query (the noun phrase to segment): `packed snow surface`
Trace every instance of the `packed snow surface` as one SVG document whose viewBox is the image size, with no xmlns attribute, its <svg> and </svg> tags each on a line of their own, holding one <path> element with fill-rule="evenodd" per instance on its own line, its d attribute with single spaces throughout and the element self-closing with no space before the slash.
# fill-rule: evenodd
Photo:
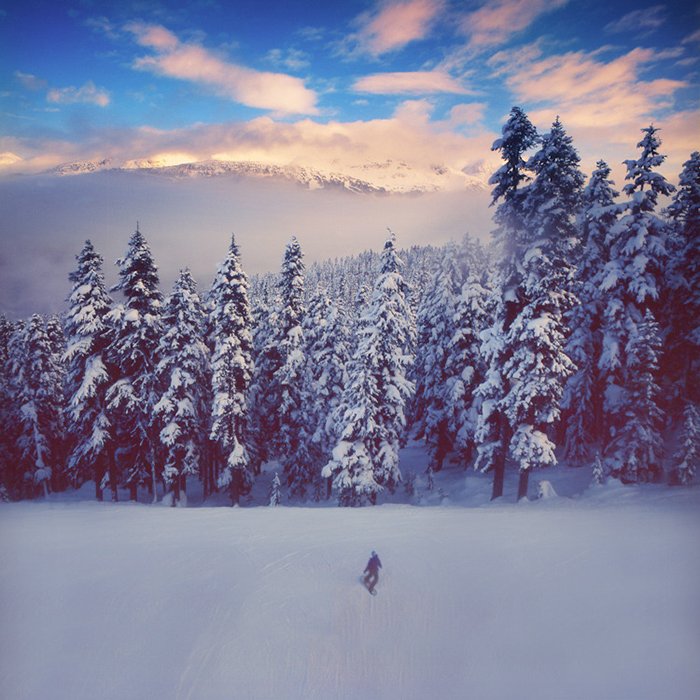
<svg viewBox="0 0 700 700">
<path fill-rule="evenodd" d="M 327 507 L 171 508 L 138 504 L 51 501 L 0 505 L 0 697 L 6 700 L 306 698 L 401 699 L 540 699 L 688 700 L 700 690 L 700 549 L 697 545 L 700 497 L 699 488 L 623 487 L 615 483 L 585 491 L 581 496 L 513 503 L 416 506 L 393 504 L 358 509 Z M 376 597 L 371 597 L 358 580 L 372 549 L 376 549 L 383 563 Z"/>
</svg>

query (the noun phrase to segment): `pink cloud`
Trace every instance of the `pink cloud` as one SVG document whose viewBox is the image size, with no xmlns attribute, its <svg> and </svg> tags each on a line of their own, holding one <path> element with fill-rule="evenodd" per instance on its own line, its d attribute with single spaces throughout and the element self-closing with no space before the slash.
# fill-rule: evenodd
<svg viewBox="0 0 700 700">
<path fill-rule="evenodd" d="M 443 71 L 416 71 L 414 72 L 391 72 L 374 74 L 360 78 L 353 85 L 354 91 L 376 94 L 424 94 L 443 93 L 466 94 L 470 92 L 465 86 Z"/>
<path fill-rule="evenodd" d="M 700 138 L 700 109 L 670 114 L 676 92 L 688 85 L 683 81 L 661 77 L 649 80 L 643 80 L 644 70 L 655 61 L 673 57 L 667 52 L 644 48 L 636 48 L 609 61 L 602 60 L 600 52 L 570 52 L 565 54 L 544 56 L 537 45 L 530 45 L 515 51 L 497 53 L 488 61 L 497 74 L 503 76 L 516 101 L 524 104 L 533 122 L 542 130 L 547 130 L 556 115 L 560 115 L 582 157 L 585 170 L 590 171 L 598 157 L 610 162 L 619 185 L 625 176 L 621 161 L 635 156 L 635 145 L 639 139 L 639 129 L 652 122 L 661 128 L 664 145 L 661 151 L 669 156 L 663 171 L 672 179 L 676 177 L 682 164 Z"/>
<path fill-rule="evenodd" d="M 486 2 L 479 9 L 464 16 L 461 25 L 462 31 L 469 36 L 469 47 L 473 49 L 479 49 L 502 44 L 514 34 L 528 27 L 538 16 L 567 4 L 568 0 L 496 0 Z"/>
<path fill-rule="evenodd" d="M 288 114 L 317 114 L 316 93 L 305 86 L 301 79 L 284 74 L 258 71 L 226 61 L 198 44 L 181 42 L 174 34 L 161 26 L 136 24 L 131 23 L 126 28 L 135 35 L 139 44 L 155 51 L 154 55 L 144 56 L 135 60 L 133 66 L 138 69 L 207 86 L 219 95 L 248 106 Z"/>
<path fill-rule="evenodd" d="M 86 84 L 79 88 L 71 86 L 63 88 L 53 88 L 48 91 L 47 96 L 47 100 L 52 103 L 63 104 L 83 103 L 96 105 L 102 107 L 108 106 L 110 102 L 110 98 L 109 94 L 106 90 L 96 87 L 92 81 L 88 81 Z"/>
<path fill-rule="evenodd" d="M 375 10 L 361 14 L 354 23 L 359 29 L 345 38 L 341 44 L 340 52 L 352 55 L 358 52 L 371 54 L 375 56 L 400 49 L 410 42 L 421 39 L 428 35 L 434 22 L 444 6 L 444 0 L 385 0 L 380 2 Z"/>
</svg>

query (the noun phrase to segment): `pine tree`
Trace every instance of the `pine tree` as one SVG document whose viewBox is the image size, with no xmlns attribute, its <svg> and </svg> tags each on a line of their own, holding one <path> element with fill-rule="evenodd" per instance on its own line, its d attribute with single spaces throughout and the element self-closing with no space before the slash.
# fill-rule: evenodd
<svg viewBox="0 0 700 700">
<path fill-rule="evenodd" d="M 481 352 L 481 334 L 491 322 L 490 292 L 487 286 L 489 263 L 481 246 L 466 236 L 462 248 L 464 282 L 455 302 L 453 317 L 453 335 L 449 340 L 445 365 L 446 378 L 444 387 L 448 425 L 448 429 L 453 438 L 454 446 L 465 465 L 471 461 L 476 444 L 477 417 L 481 408 L 476 391 L 484 380 L 486 369 Z"/>
<path fill-rule="evenodd" d="M 592 471 L 592 485 L 603 485 L 605 481 L 605 477 L 603 465 L 600 455 L 600 452 L 596 452 L 595 460 L 594 461 Z"/>
<path fill-rule="evenodd" d="M 270 490 L 268 506 L 276 506 L 280 505 L 282 496 L 281 495 L 281 483 L 279 478 L 279 474 L 276 472 L 273 479 Z"/>
<path fill-rule="evenodd" d="M 129 487 L 131 500 L 136 500 L 138 484 L 149 483 L 155 500 L 158 474 L 157 457 L 158 433 L 153 420 L 153 408 L 157 400 L 154 374 L 156 353 L 161 332 L 162 295 L 158 288 L 158 273 L 148 244 L 138 228 L 130 239 L 126 255 L 118 261 L 120 282 L 111 290 L 123 292 L 125 303 L 117 305 L 106 317 L 111 328 L 111 339 L 107 354 L 108 360 L 115 368 L 116 379 L 107 392 L 108 418 L 115 428 L 115 462 L 122 467 L 123 482 Z"/>
<path fill-rule="evenodd" d="M 44 319 L 35 313 L 31 318 L 25 329 L 21 330 L 22 354 L 20 358 L 19 390 L 18 397 L 20 433 L 18 443 L 20 450 L 20 460 L 25 473 L 25 481 L 32 481 L 35 486 L 40 486 L 45 496 L 49 494 L 52 472 L 59 466 L 56 462 L 62 438 L 62 376 L 57 373 Z"/>
<path fill-rule="evenodd" d="M 303 384 L 305 367 L 303 322 L 305 313 L 304 300 L 304 274 L 303 255 L 298 240 L 294 236 L 286 248 L 281 272 L 280 287 L 281 306 L 278 316 L 279 329 L 278 344 L 281 362 L 273 378 L 279 400 L 277 407 L 279 431 L 276 437 L 277 449 L 291 495 L 304 498 L 314 481 L 314 477 L 309 450 L 309 435 L 303 403 Z"/>
<path fill-rule="evenodd" d="M 526 497 L 528 476 L 532 469 L 556 464 L 555 446 L 550 437 L 551 427 L 558 419 L 563 386 L 575 367 L 564 351 L 567 332 L 564 316 L 573 306 L 576 300 L 571 291 L 574 269 L 569 261 L 576 242 L 576 229 L 574 216 L 579 206 L 583 177 L 578 167 L 579 158 L 558 118 L 528 165 L 536 175 L 534 181 L 526 188 L 523 207 L 526 217 L 527 237 L 524 241 L 521 261 L 523 276 L 520 294 L 525 303 L 512 323 L 505 341 L 513 352 L 503 365 L 509 388 L 501 401 L 513 434 L 509 450 L 518 465 L 521 478 L 517 498 Z"/>
<path fill-rule="evenodd" d="M 171 296 L 167 299 L 161 319 L 164 332 L 160 340 L 157 355 L 159 359 L 155 371 L 160 398 L 154 407 L 154 413 L 165 455 L 163 479 L 170 495 L 172 505 L 179 505 L 186 493 L 186 477 L 199 474 L 200 465 L 206 433 L 206 409 L 208 373 L 208 350 L 202 336 L 204 315 L 201 302 L 196 290 L 196 284 L 189 271 L 184 269 L 175 283 Z"/>
<path fill-rule="evenodd" d="M 509 390 L 505 365 L 515 350 L 506 343 L 518 339 L 508 331 L 524 306 L 523 291 L 523 273 L 521 266 L 523 239 L 526 233 L 523 190 L 523 186 L 530 178 L 526 171 L 524 156 L 539 140 L 536 130 L 520 107 L 513 107 L 508 120 L 502 129 L 502 137 L 494 142 L 492 149 L 500 152 L 505 164 L 491 176 L 489 183 L 494 186 L 491 205 L 499 203 L 494 216 L 496 227 L 493 232 L 494 240 L 501 256 L 494 282 L 495 305 L 493 325 L 482 333 L 481 353 L 487 365 L 484 379 L 477 389 L 477 395 L 481 408 L 476 431 L 477 453 L 475 468 L 494 472 L 492 500 L 503 495 L 506 458 L 512 435 L 512 430 L 503 409 L 502 400 Z"/>
<path fill-rule="evenodd" d="M 609 178 L 610 168 L 601 159 L 592 174 L 589 182 L 583 193 L 579 222 L 582 253 L 578 265 L 575 284 L 575 292 L 580 302 L 566 316 L 572 331 L 565 350 L 576 366 L 576 370 L 567 383 L 562 400 L 562 410 L 565 416 L 566 428 L 565 444 L 567 457 L 575 461 L 582 461 L 587 458 L 591 446 L 598 441 L 602 433 L 603 411 L 603 388 L 598 365 L 602 351 L 602 331 L 605 300 L 600 288 L 605 267 L 610 258 L 608 242 L 608 233 L 617 220 L 617 207 L 614 201 L 618 194 Z"/>
<path fill-rule="evenodd" d="M 77 269 L 68 276 L 73 284 L 65 324 L 67 344 L 64 356 L 67 368 L 67 411 L 70 449 L 67 465 L 68 478 L 76 488 L 89 479 L 94 479 L 97 500 L 103 500 L 103 480 L 109 474 L 113 500 L 117 500 L 117 484 L 113 469 L 108 465 L 112 438 L 112 427 L 106 412 L 106 393 L 111 381 L 110 370 L 106 362 L 105 353 L 108 341 L 108 329 L 105 317 L 111 308 L 111 300 L 106 290 L 102 270 L 102 259 L 88 239 L 77 258 Z"/>
<path fill-rule="evenodd" d="M 348 359 L 348 343 L 346 321 L 339 307 L 331 301 L 325 289 L 321 287 L 312 298 L 303 323 L 306 362 L 302 402 L 307 417 L 308 451 L 316 482 L 320 479 L 320 470 L 329 459 L 338 436 L 334 434 L 332 417 L 340 403 L 346 380 L 346 366 Z M 323 489 L 317 484 L 319 499 Z"/>
<path fill-rule="evenodd" d="M 668 302 L 664 308 L 664 314 L 668 319 L 668 328 L 664 361 L 664 372 L 675 387 L 674 394 L 679 397 L 685 396 L 692 401 L 700 401 L 700 318 L 700 152 L 694 151 L 684 165 L 679 180 L 679 185 L 668 211 L 672 224 L 668 243 L 669 263 L 666 276 L 669 293 Z"/>
<path fill-rule="evenodd" d="M 406 299 L 407 288 L 400 271 L 401 263 L 396 252 L 392 233 L 383 250 L 381 270 L 376 282 L 369 308 L 359 324 L 359 342 L 348 369 L 348 383 L 337 415 L 339 440 L 333 452 L 333 457 L 321 473 L 327 478 L 331 477 L 341 505 L 362 505 L 368 502 L 374 504 L 379 493 L 385 488 L 393 490 L 401 479 L 398 463 L 399 443 L 405 428 L 405 407 L 413 389 L 412 383 L 405 376 L 412 359 L 405 349 L 410 346 L 412 332 Z"/>
<path fill-rule="evenodd" d="M 683 426 L 680 436 L 679 448 L 674 456 L 674 480 L 683 485 L 689 485 L 693 480 L 700 464 L 700 417 L 696 405 L 692 403 L 688 403 L 685 408 Z"/>
<path fill-rule="evenodd" d="M 633 483 L 658 479 L 661 475 L 662 437 L 663 415 L 658 405 L 659 388 L 656 382 L 661 348 L 661 341 L 659 327 L 651 310 L 647 310 L 642 321 L 630 336 L 625 350 L 627 359 L 627 381 L 623 411 L 623 422 L 611 441 L 608 450 L 608 460 L 611 465 L 611 474 L 627 483 Z"/>
<path fill-rule="evenodd" d="M 416 418 L 416 434 L 425 438 L 433 471 L 440 471 L 447 455 L 453 446 L 455 435 L 450 430 L 447 388 L 447 365 L 450 345 L 455 332 L 454 321 L 456 302 L 462 283 L 462 274 L 458 267 L 457 246 L 452 244 L 447 246 L 434 274 L 433 282 L 424 297 L 418 315 L 417 342 L 417 352 L 414 370 L 416 389 L 412 403 Z"/>
<path fill-rule="evenodd" d="M 254 365 L 249 394 L 250 464 L 254 474 L 261 474 L 262 464 L 270 459 L 275 452 L 270 437 L 277 432 L 277 401 L 274 390 L 274 375 L 280 364 L 280 355 L 277 341 L 278 317 L 276 300 L 271 302 L 265 294 L 265 298 L 259 298 L 252 313 L 253 321 L 253 349 Z"/>
<path fill-rule="evenodd" d="M 248 440 L 248 393 L 253 372 L 251 320 L 248 292 L 248 280 L 240 265 L 238 248 L 233 237 L 227 257 L 219 268 L 211 291 L 212 307 L 210 322 L 215 343 L 212 360 L 214 405 L 210 437 L 217 444 L 221 457 L 225 462 L 218 481 L 220 487 L 229 488 L 233 504 L 237 504 L 241 495 L 247 494 L 252 487 L 253 478 L 249 469 Z"/>
<path fill-rule="evenodd" d="M 658 421 L 658 392 L 651 392 L 656 410 L 646 403 L 651 412 L 646 427 L 640 428 L 636 417 L 635 396 L 640 390 L 640 373 L 647 374 L 638 360 L 639 356 L 653 356 L 654 367 L 658 367 L 660 348 L 656 349 L 658 329 L 655 324 L 654 313 L 664 292 L 663 271 L 666 260 L 665 240 L 667 231 L 665 223 L 655 212 L 659 196 L 669 196 L 674 189 L 661 174 L 653 172 L 666 158 L 658 152 L 660 143 L 655 126 L 642 129 L 644 136 L 638 145 L 642 152 L 639 159 L 626 161 L 628 183 L 623 190 L 630 199 L 620 207 L 624 214 L 609 232 L 610 259 L 606 266 L 600 288 L 607 296 L 603 325 L 603 347 L 599 364 L 605 381 L 604 418 L 609 431 L 606 455 L 614 466 L 614 472 L 622 474 L 626 481 L 648 477 L 650 469 L 654 477 L 658 468 L 656 453 L 640 455 L 638 446 L 623 443 L 622 434 L 632 439 L 640 430 L 655 432 L 652 426 Z M 646 335 L 642 338 L 637 337 L 643 330 Z"/>
<path fill-rule="evenodd" d="M 10 343 L 14 330 L 14 326 L 5 316 L 0 314 L 0 486 L 9 497 L 11 489 L 12 475 L 15 468 L 16 458 L 16 422 L 13 413 L 13 403 L 12 376 L 9 364 Z"/>
</svg>

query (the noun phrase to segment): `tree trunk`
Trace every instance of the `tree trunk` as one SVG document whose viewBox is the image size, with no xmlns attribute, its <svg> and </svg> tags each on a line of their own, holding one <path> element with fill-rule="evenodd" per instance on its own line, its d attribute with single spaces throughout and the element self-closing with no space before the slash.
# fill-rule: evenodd
<svg viewBox="0 0 700 700">
<path fill-rule="evenodd" d="M 130 494 L 130 500 L 133 501 L 137 501 L 138 491 L 138 486 L 135 480 L 128 483 Z"/>
<path fill-rule="evenodd" d="M 498 424 L 498 433 L 500 440 L 500 446 L 496 451 L 494 458 L 494 474 L 491 501 L 503 496 L 504 487 L 506 460 L 511 434 L 510 428 L 505 417 L 500 413 L 497 418 Z"/>
<path fill-rule="evenodd" d="M 524 470 L 520 470 L 519 477 L 518 493 L 517 500 L 519 501 L 523 498 L 527 498 L 530 469 L 526 469 Z"/>
</svg>

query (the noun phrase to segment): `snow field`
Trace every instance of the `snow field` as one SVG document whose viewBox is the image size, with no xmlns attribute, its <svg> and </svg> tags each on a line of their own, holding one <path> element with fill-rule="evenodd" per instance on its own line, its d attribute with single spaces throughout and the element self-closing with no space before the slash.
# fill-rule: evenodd
<svg viewBox="0 0 700 700">
<path fill-rule="evenodd" d="M 170 508 L 127 504 L 59 503 L 4 504 L 0 509 L 0 620 L 0 697 L 7 700 L 300 698 L 395 699 L 429 698 L 654 699 L 689 699 L 700 686 L 700 609 L 698 605 L 698 490 L 634 489 L 621 505 L 612 503 L 606 488 L 579 502 L 564 499 L 477 508 L 387 505 L 374 508 Z M 357 580 L 373 547 L 383 561 L 377 597 L 371 597 Z"/>
</svg>

